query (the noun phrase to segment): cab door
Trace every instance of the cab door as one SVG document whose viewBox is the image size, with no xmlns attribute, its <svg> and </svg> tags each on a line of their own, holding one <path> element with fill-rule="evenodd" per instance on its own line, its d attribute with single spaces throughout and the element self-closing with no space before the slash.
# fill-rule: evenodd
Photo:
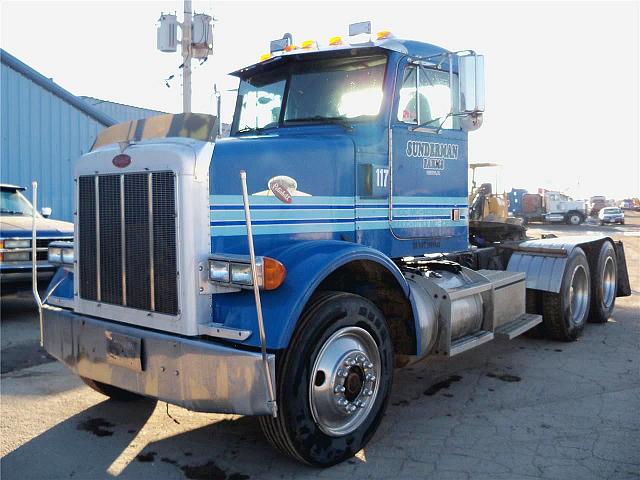
<svg viewBox="0 0 640 480">
<path fill-rule="evenodd" d="M 434 239 L 429 245 L 436 249 L 443 246 L 439 239 L 466 236 L 467 178 L 467 153 L 466 134 L 460 130 L 457 118 L 448 115 L 452 110 L 452 99 L 456 98 L 456 92 L 451 92 L 448 67 L 441 69 L 406 61 L 398 66 L 394 106 L 391 118 L 391 136 L 390 140 L 391 162 L 390 227 L 395 237 L 401 239 Z"/>
</svg>

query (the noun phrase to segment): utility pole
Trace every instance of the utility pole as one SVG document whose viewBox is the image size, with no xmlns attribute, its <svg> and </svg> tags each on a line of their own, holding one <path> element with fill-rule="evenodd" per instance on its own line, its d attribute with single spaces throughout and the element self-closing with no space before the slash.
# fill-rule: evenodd
<svg viewBox="0 0 640 480">
<path fill-rule="evenodd" d="M 184 12 L 182 28 L 182 39 L 181 46 L 183 61 L 183 113 L 191 113 L 191 63 L 192 55 L 191 51 L 192 35 L 192 0 L 184 0 Z"/>
<path fill-rule="evenodd" d="M 212 36 L 212 23 L 213 17 L 204 13 L 193 14 L 191 0 L 184 0 L 184 11 L 183 22 L 179 24 L 176 13 L 161 13 L 157 33 L 157 48 L 162 52 L 173 53 L 177 52 L 179 43 L 181 48 L 183 77 L 183 113 L 191 113 L 191 76 L 192 72 L 191 67 L 192 59 L 199 59 L 205 61 L 212 52 L 213 45 Z M 178 43 L 177 27 L 180 26 L 182 34 Z M 173 75 L 166 80 L 168 88 L 168 81 Z"/>
</svg>

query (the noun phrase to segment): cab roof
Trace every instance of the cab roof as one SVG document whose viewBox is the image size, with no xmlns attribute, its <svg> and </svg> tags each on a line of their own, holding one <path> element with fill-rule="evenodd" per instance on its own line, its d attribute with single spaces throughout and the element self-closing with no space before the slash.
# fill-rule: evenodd
<svg viewBox="0 0 640 480">
<path fill-rule="evenodd" d="M 427 43 L 411 40 L 389 38 L 385 40 L 354 44 L 347 44 L 339 46 L 319 46 L 313 49 L 298 49 L 287 52 L 278 53 L 263 61 L 258 62 L 230 73 L 232 75 L 243 78 L 271 68 L 277 65 L 282 65 L 288 60 L 299 60 L 305 57 L 324 58 L 332 56 L 339 52 L 354 55 L 362 53 L 373 53 L 377 51 L 391 51 L 421 59 L 430 59 L 448 69 L 447 55 L 449 51 L 440 47 Z"/>
</svg>

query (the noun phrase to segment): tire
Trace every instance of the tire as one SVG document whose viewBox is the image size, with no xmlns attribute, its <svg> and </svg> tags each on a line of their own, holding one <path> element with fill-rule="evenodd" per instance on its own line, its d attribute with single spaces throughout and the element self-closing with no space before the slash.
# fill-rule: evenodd
<svg viewBox="0 0 640 480">
<path fill-rule="evenodd" d="M 577 247 L 572 251 L 566 264 L 559 293 L 543 292 L 543 330 L 546 336 L 557 340 L 568 341 L 575 341 L 582 332 L 589 313 L 590 293 L 590 283 L 589 268 L 586 256 L 581 248 Z"/>
<path fill-rule="evenodd" d="M 605 241 L 602 245 L 597 260 L 596 267 L 592 273 L 591 278 L 591 304 L 590 309 L 589 322 L 596 323 L 606 323 L 610 317 L 614 309 L 615 305 L 617 285 L 617 259 L 614 247 L 609 241 Z"/>
<path fill-rule="evenodd" d="M 580 225 L 584 220 L 584 218 L 580 213 L 576 212 L 569 212 L 566 216 L 566 223 L 570 225 Z"/>
<path fill-rule="evenodd" d="M 148 398 L 138 394 L 110 385 L 84 377 L 80 377 L 85 384 L 97 392 L 108 397 L 112 400 L 123 402 L 127 402 L 136 401 Z"/>
<path fill-rule="evenodd" d="M 260 423 L 265 436 L 275 448 L 301 462 L 320 467 L 327 467 L 348 459 L 366 445 L 382 420 L 392 383 L 393 371 L 393 351 L 389 328 L 380 310 L 370 300 L 348 293 L 327 292 L 318 297 L 302 315 L 295 333 L 283 355 L 276 359 L 278 417 L 260 416 Z M 354 406 L 363 402 L 363 407 Z M 349 408 L 356 409 L 347 414 Z"/>
</svg>

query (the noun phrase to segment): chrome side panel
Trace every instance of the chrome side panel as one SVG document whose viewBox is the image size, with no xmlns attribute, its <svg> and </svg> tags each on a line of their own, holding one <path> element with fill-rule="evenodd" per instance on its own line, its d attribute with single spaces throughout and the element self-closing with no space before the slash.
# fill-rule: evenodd
<svg viewBox="0 0 640 480">
<path fill-rule="evenodd" d="M 243 351 L 220 345 L 103 321 L 60 309 L 44 311 L 44 337 L 46 350 L 69 367 L 76 374 L 130 391 L 185 407 L 194 411 L 256 415 L 270 415 L 267 384 L 260 353 Z M 141 371 L 108 362 L 106 336 L 108 332 L 138 338 L 142 340 Z M 275 356 L 269 353 L 268 359 L 273 373 L 275 370 Z"/>
</svg>

